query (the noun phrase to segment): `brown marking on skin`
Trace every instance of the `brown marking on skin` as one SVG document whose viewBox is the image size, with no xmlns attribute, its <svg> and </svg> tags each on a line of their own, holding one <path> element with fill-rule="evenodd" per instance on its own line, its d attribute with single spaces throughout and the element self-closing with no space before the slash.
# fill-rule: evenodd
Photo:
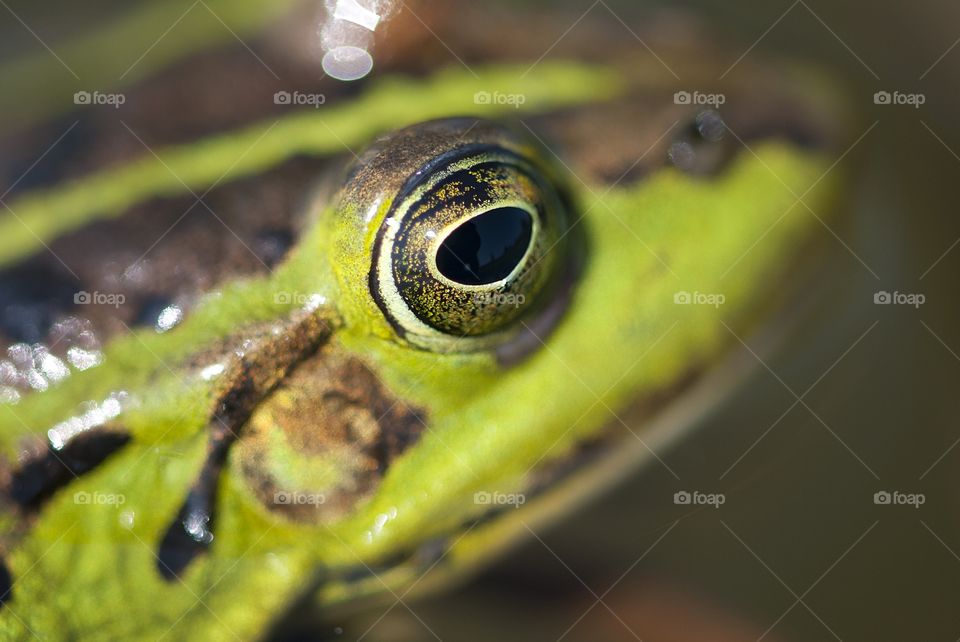
<svg viewBox="0 0 960 642">
<path fill-rule="evenodd" d="M 318 158 L 294 158 L 261 175 L 226 183 L 205 195 L 203 205 L 190 196 L 157 199 L 134 206 L 120 218 L 96 222 L 50 243 L 52 253 L 45 250 L 0 271 L 0 350 L 17 341 L 55 345 L 54 354 L 61 357 L 69 345 L 56 336 L 62 320 L 86 324 L 86 331 L 104 345 L 116 334 L 127 332 L 125 326 L 152 325 L 165 305 L 177 304 L 186 315 L 202 294 L 233 278 L 265 274 L 281 261 L 308 223 L 305 206 L 328 173 L 329 162 Z M 119 305 L 77 305 L 74 296 L 81 291 L 123 296 L 123 302 Z M 79 281 L 69 274 L 54 254 L 73 270 Z"/>
<path fill-rule="evenodd" d="M 107 105 L 81 108 L 62 118 L 33 126 L 5 138 L 4 153 L 0 153 L 0 174 L 7 176 L 6 185 L 12 184 L 36 158 L 36 150 L 44 149 L 76 123 L 45 159 L 18 184 L 11 195 L 75 179 L 149 155 L 143 144 L 155 149 L 179 144 L 239 128 L 261 119 L 279 116 L 291 107 L 275 104 L 273 94 L 281 90 L 325 93 L 331 103 L 344 93 L 334 82 L 317 82 L 316 63 L 312 67 L 277 57 L 270 63 L 282 80 L 275 78 L 268 69 L 252 60 L 248 49 L 236 44 L 195 55 L 158 72 L 139 84 L 122 90 L 127 102 L 118 108 Z"/>
<path fill-rule="evenodd" d="M 242 355 L 220 380 L 218 398 L 211 416 L 227 424 L 239 427 L 262 400 L 298 363 L 311 354 L 330 337 L 335 328 L 335 322 L 324 309 L 314 311 L 298 310 L 290 318 L 280 322 L 263 323 L 257 331 L 239 333 Z"/>
<path fill-rule="evenodd" d="M 291 375 L 255 412 L 237 446 L 237 456 L 242 473 L 251 489 L 266 507 L 291 519 L 304 522 L 327 522 L 336 520 L 354 509 L 357 503 L 371 496 L 394 459 L 417 441 L 425 426 L 426 413 L 394 397 L 363 362 L 331 345 L 305 361 Z M 304 467 L 330 471 L 330 477 L 312 486 L 306 481 L 312 471 L 299 469 Z M 280 478 L 292 479 L 300 474 L 302 483 L 291 483 Z"/>
<path fill-rule="evenodd" d="M 212 408 L 208 431 L 207 455 L 199 473 L 176 517 L 166 531 L 158 546 L 157 568 L 164 579 L 172 580 L 179 576 L 196 557 L 204 552 L 213 540 L 217 486 L 231 446 L 235 443 L 251 414 L 268 394 L 286 377 L 294 367 L 329 339 L 333 331 L 333 321 L 318 312 L 300 310 L 283 323 L 264 324 L 256 329 L 248 329 L 240 335 L 240 346 L 234 348 L 234 358 L 219 383 Z"/>
</svg>

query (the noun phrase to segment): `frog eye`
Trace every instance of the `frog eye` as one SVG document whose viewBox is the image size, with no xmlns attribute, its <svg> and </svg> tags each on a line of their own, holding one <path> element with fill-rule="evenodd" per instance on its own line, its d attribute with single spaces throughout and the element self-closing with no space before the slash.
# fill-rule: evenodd
<svg viewBox="0 0 960 642">
<path fill-rule="evenodd" d="M 563 239 L 567 225 L 567 213 L 557 190 L 533 160 L 518 150 L 491 144 L 471 144 L 440 154 L 415 171 L 402 186 L 379 229 L 374 247 L 369 285 L 375 301 L 397 332 L 412 342 L 432 348 L 459 345 L 458 349 L 491 344 L 519 325 L 520 318 L 538 308 L 550 290 L 564 261 Z"/>
</svg>

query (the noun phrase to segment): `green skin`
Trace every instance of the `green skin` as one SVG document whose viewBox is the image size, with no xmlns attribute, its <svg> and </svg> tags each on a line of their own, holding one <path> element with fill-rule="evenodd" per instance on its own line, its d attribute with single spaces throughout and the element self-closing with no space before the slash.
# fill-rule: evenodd
<svg viewBox="0 0 960 642">
<path fill-rule="evenodd" d="M 709 370 L 735 341 L 728 327 L 742 334 L 761 320 L 773 285 L 820 224 L 794 203 L 800 193 L 813 211 L 825 212 L 838 195 L 839 175 L 824 175 L 832 157 L 773 139 L 754 143 L 717 176 L 698 180 L 667 166 L 633 183 L 608 188 L 561 175 L 590 248 L 569 303 L 558 323 L 525 359 L 509 366 L 498 363 L 493 345 L 467 351 L 421 349 L 400 338 L 372 298 L 368 285 L 373 239 L 390 202 L 388 197 L 367 222 L 368 200 L 343 196 L 313 203 L 316 221 L 287 260 L 269 277 L 234 281 L 212 294 L 179 326 L 166 334 L 144 331 L 117 338 L 107 348 L 104 364 L 0 409 L 0 447 L 12 465 L 24 436 L 40 434 L 76 412 L 80 403 L 122 388 L 138 401 L 118 418 L 133 440 L 98 467 L 59 490 L 23 530 L 13 509 L 2 513 L 4 530 L 21 532 L 8 546 L 6 560 L 14 580 L 13 599 L 0 610 L 0 637 L 55 639 L 252 639 L 261 635 L 311 586 L 324 609 L 388 590 L 400 596 L 430 564 L 410 555 L 438 537 L 446 546 L 435 572 L 444 575 L 477 565 L 548 515 L 549 493 L 529 497 L 524 507 L 475 524 L 491 507 L 474 502 L 475 493 L 523 493 L 538 470 L 571 456 L 579 446 L 602 435 L 622 445 L 636 440 L 611 414 L 676 388 L 691 373 Z M 335 521 L 297 523 L 269 510 L 251 493 L 232 453 L 219 482 L 214 545 L 173 582 L 156 573 L 156 545 L 176 514 L 204 459 L 210 406 L 217 384 L 177 365 L 248 324 L 287 318 L 299 302 L 278 302 L 276 292 L 319 294 L 327 301 L 316 313 L 336 325 L 331 344 L 366 363 L 396 398 L 425 410 L 429 421 L 419 440 L 393 462 L 374 492 Z M 526 74 L 526 66 L 444 70 L 427 79 L 381 78 L 350 103 L 318 113 L 295 114 L 281 121 L 236 165 L 234 160 L 267 130 L 266 125 L 161 152 L 164 164 L 151 157 L 40 193 L 29 193 L 10 204 L 21 220 L 0 219 L 0 260 L 6 263 L 73 227 L 110 215 L 152 195 L 186 192 L 168 168 L 194 190 L 202 190 L 228 170 L 226 180 L 255 173 L 297 153 L 330 153 L 345 144 L 358 149 L 378 134 L 427 119 L 464 113 L 524 118 L 561 105 L 600 102 L 623 94 L 629 81 L 611 68 L 545 61 Z M 527 96 L 523 106 L 473 104 L 474 92 L 492 89 Z M 673 304 L 678 291 L 723 294 L 723 306 Z M 73 498 L 80 492 L 123 495 L 123 505 L 78 505 Z M 309 462 L 278 452 L 296 475 L 309 476 Z M 649 416 L 628 426 L 641 436 Z M 359 579 L 356 569 L 376 569 Z M 559 511 L 576 503 L 561 499 Z"/>
</svg>

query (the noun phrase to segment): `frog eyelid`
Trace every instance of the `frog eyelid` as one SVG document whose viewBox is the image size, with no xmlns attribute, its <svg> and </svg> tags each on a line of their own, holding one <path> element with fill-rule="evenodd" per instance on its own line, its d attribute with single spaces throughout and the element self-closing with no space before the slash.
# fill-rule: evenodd
<svg viewBox="0 0 960 642">
<path fill-rule="evenodd" d="M 435 156 L 409 176 L 399 189 L 394 199 L 394 203 L 402 203 L 406 201 L 421 187 L 424 192 L 451 173 L 459 169 L 459 163 L 481 155 L 497 155 L 506 152 L 517 160 L 523 160 L 517 153 L 500 145 L 488 143 L 467 143 L 450 149 Z"/>
</svg>

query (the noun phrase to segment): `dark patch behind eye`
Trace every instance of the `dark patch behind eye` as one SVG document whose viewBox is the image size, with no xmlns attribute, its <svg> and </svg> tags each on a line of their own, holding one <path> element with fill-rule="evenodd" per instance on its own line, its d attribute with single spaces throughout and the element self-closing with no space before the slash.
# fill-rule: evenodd
<svg viewBox="0 0 960 642">
<path fill-rule="evenodd" d="M 436 258 L 437 269 L 447 278 L 464 285 L 480 285 L 496 282 L 508 276 L 524 256 L 529 246 L 532 234 L 532 218 L 528 212 L 516 207 L 503 207 L 486 212 L 463 223 L 447 237 L 438 250 Z"/>
<path fill-rule="evenodd" d="M 257 233 L 252 248 L 258 259 L 271 269 L 277 265 L 284 257 L 295 241 L 293 233 L 288 229 L 264 229 Z"/>
</svg>

